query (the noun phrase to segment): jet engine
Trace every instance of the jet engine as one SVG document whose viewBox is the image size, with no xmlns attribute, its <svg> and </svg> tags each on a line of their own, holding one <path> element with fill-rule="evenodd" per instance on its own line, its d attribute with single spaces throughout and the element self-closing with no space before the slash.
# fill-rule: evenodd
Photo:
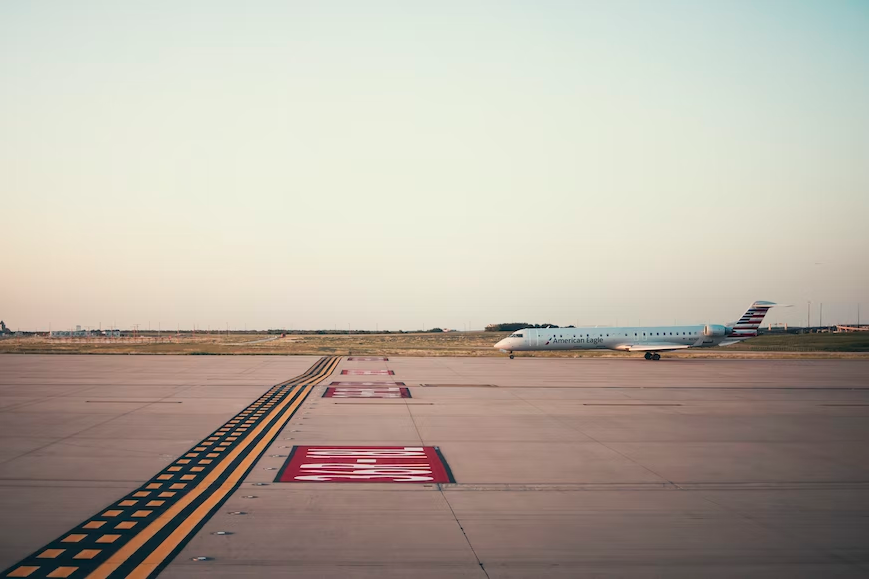
<svg viewBox="0 0 869 579">
<path fill-rule="evenodd" d="M 722 325 L 708 325 L 704 326 L 703 335 L 707 337 L 722 337 L 726 335 L 728 328 Z"/>
</svg>

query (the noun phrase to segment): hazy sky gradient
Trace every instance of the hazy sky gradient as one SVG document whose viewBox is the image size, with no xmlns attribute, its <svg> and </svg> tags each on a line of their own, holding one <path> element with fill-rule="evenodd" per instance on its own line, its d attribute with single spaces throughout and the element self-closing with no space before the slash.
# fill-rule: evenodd
<svg viewBox="0 0 869 579">
<path fill-rule="evenodd" d="M 0 317 L 14 328 L 62 328 L 77 324 L 225 327 L 374 328 L 464 327 L 504 321 L 610 324 L 734 321 L 755 298 L 794 304 L 793 309 L 774 311 L 772 321 L 805 322 L 807 301 L 822 302 L 828 322 L 853 320 L 859 300 L 869 320 L 869 11 L 867 2 L 274 2 L 6 2 L 0 4 L 0 215 L 2 219 Z"/>
</svg>

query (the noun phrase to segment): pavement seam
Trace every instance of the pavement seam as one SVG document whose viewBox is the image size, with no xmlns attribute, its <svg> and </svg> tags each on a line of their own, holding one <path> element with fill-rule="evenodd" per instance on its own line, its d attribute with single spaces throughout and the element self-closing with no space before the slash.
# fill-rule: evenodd
<svg viewBox="0 0 869 579">
<path fill-rule="evenodd" d="M 561 420 L 556 416 L 546 412 L 536 406 L 528 400 L 523 401 L 541 412 L 546 416 L 550 416 L 556 422 L 587 437 L 592 441 L 600 445 L 636 465 L 666 482 L 679 490 L 684 490 L 678 484 L 666 477 L 661 475 L 645 465 L 632 458 L 588 434 L 572 424 L 566 423 Z"/>
<path fill-rule="evenodd" d="M 27 406 L 42 403 L 59 398 L 62 398 L 82 393 L 94 387 L 93 385 L 88 385 L 82 387 L 82 388 L 71 393 L 57 394 L 45 397 L 46 398 L 37 398 L 33 400 L 0 408 L 0 413 L 1 413 L 11 410 L 16 410 L 27 407 Z M 33 386 L 32 384 L 27 386 Z"/>
<path fill-rule="evenodd" d="M 450 511 L 452 516 L 459 528 L 478 564 L 485 577 L 490 578 L 489 574 L 474 547 L 463 526 L 459 520 L 451 504 L 446 496 L 442 485 L 438 483 L 437 488 Z"/>
<path fill-rule="evenodd" d="M 442 484 L 438 483 L 436 487 L 442 498 L 449 509 L 453 518 L 460 530 L 477 563 L 487 579 L 489 575 L 484 565 L 472 544 L 463 526 L 459 520 L 453 508 L 445 494 L 444 489 Z M 404 404 L 422 446 L 425 446 L 425 442 L 420 432 L 414 416 L 407 399 L 405 399 Z"/>
<path fill-rule="evenodd" d="M 174 392 L 155 401 L 145 402 L 140 406 L 129 411 L 112 417 L 104 421 L 89 426 L 81 430 L 47 444 L 6 460 L 0 461 L 0 465 L 10 461 L 22 458 L 56 444 L 63 445 L 70 439 L 88 431 L 93 428 L 106 425 L 117 419 L 119 419 L 152 405 L 159 403 L 175 396 L 179 392 Z M 49 397 L 49 400 L 58 397 L 66 397 L 88 391 L 99 386 L 90 386 L 70 394 L 61 395 Z M 182 386 L 182 392 L 194 387 L 193 384 L 188 386 Z"/>
<path fill-rule="evenodd" d="M 83 433 L 93 428 L 105 425 L 115 420 L 126 416 L 140 409 L 139 408 L 135 408 L 122 414 L 116 415 L 96 424 L 90 425 L 78 431 L 39 447 L 26 452 L 22 454 L 6 460 L 0 461 L 0 465 L 4 464 L 8 462 L 22 458 L 56 444 L 60 444 L 71 438 Z"/>
<path fill-rule="evenodd" d="M 704 495 L 704 491 L 694 491 L 702 500 L 715 506 L 725 512 L 732 514 L 753 526 L 757 527 L 767 532 L 784 536 L 790 539 L 795 539 L 792 535 L 788 533 L 786 529 L 777 529 L 768 526 L 750 516 L 735 509 L 724 505 Z M 813 545 L 811 549 L 816 553 L 829 558 L 857 568 L 862 569 L 861 565 L 857 562 L 849 560 L 832 550 L 828 550 Z"/>
</svg>

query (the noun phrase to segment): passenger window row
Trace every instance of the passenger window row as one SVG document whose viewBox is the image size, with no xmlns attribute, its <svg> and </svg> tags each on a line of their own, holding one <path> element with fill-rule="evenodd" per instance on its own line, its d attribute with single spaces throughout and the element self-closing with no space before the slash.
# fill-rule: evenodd
<svg viewBox="0 0 869 579">
<path fill-rule="evenodd" d="M 697 333 L 689 332 L 681 332 L 683 333 L 676 332 L 675 335 L 694 335 Z M 668 335 L 667 332 L 663 332 L 664 336 Z M 643 331 L 642 335 L 646 336 L 647 334 Z M 655 335 L 661 335 L 661 333 L 657 332 L 659 333 L 655 333 Z M 674 335 L 673 332 L 670 332 L 669 335 Z M 635 332 L 635 336 L 638 336 L 638 333 Z M 652 335 L 651 331 L 650 333 L 649 331 L 648 335 Z"/>
</svg>

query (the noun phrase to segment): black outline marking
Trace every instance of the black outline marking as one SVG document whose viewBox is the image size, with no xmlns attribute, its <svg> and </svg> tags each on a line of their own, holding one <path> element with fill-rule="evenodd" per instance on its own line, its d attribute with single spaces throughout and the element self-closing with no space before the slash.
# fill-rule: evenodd
<svg viewBox="0 0 869 579">
<path fill-rule="evenodd" d="M 163 542 L 231 476 L 236 474 L 241 463 L 253 457 L 252 461 L 229 492 L 208 511 L 196 525 L 158 565 L 149 576 L 153 577 L 167 566 L 238 488 L 267 449 L 268 443 L 258 455 L 253 456 L 254 449 L 277 423 L 287 424 L 301 405 L 291 408 L 296 402 L 305 398 L 311 393 L 318 382 L 326 378 L 337 368 L 341 357 L 327 356 L 321 358 L 302 374 L 273 386 L 218 428 L 171 462 L 148 480 L 47 544 L 3 571 L 0 576 L 5 576 L 22 566 L 34 566 L 39 568 L 28 576 L 34 579 L 45 577 L 62 565 L 77 567 L 71 576 L 80 577 L 92 573 L 188 493 L 200 487 L 205 477 L 220 465 L 225 468 L 220 475 L 167 524 L 150 538 L 111 573 L 110 577 L 125 576 L 145 560 L 155 548 Z M 72 559 L 81 549 L 100 549 L 99 554 L 91 559 Z M 47 549 L 65 549 L 60 555 L 52 559 L 36 557 Z M 224 464 L 224 458 L 243 443 L 245 449 L 231 462 Z M 86 535 L 80 542 L 63 544 L 62 539 L 73 534 Z M 97 543 L 97 539 L 106 534 L 120 535 L 113 543 Z M 135 527 L 128 529 L 115 529 L 116 524 L 136 521 Z M 104 521 L 104 526 L 92 529 L 84 526 L 95 521 Z M 134 518 L 133 514 L 140 510 L 149 510 L 149 516 Z M 119 514 L 112 517 L 101 517 L 107 510 L 120 510 Z M 150 507 L 145 503 L 156 500 L 162 501 L 162 505 Z M 207 464 L 200 463 L 210 454 L 218 454 Z M 184 488 L 172 490 L 171 485 L 184 482 Z M 173 497 L 160 497 L 159 493 L 174 491 Z M 181 475 L 194 475 L 192 480 L 182 481 Z M 250 432 L 261 427 L 260 432 L 251 439 Z M 275 413 L 274 406 L 286 404 L 282 410 Z M 135 501 L 133 505 L 121 506 L 124 501 Z M 146 497 L 133 496 L 143 492 L 149 493 Z M 188 460 L 187 464 L 178 464 L 182 460 Z M 147 488 L 158 483 L 159 488 Z M 194 473 L 191 469 L 202 468 Z M 215 451 L 219 446 L 225 450 Z M 194 452 L 196 457 L 187 457 Z M 161 481 L 160 476 L 169 476 Z"/>
<path fill-rule="evenodd" d="M 457 483 L 453 475 L 452 471 L 441 450 L 439 446 L 434 446 L 435 451 L 437 454 L 446 472 L 450 484 L 451 483 Z"/>
<path fill-rule="evenodd" d="M 161 544 L 176 530 L 178 525 L 167 524 L 112 573 L 110 577 L 125 577 L 138 566 Z M 213 507 L 175 548 L 164 559 L 150 576 L 155 576 L 170 563 L 195 535 L 210 519 L 214 514 L 232 495 L 238 488 L 259 460 L 259 455 L 244 472 L 230 492 Z M 209 499 L 214 490 L 220 487 L 236 470 L 240 464 L 250 456 L 250 452 L 240 454 L 216 480 L 209 488 L 212 492 L 205 491 L 174 518 L 172 523 L 184 521 L 194 513 L 203 503 Z M 287 408 L 265 426 L 260 434 L 251 441 L 249 446 L 251 450 L 267 435 L 269 429 L 288 412 Z M 301 396 L 304 386 L 292 394 L 288 407 Z M 260 456 L 266 451 L 265 447 Z"/>
<path fill-rule="evenodd" d="M 286 460 L 282 466 L 279 470 L 277 475 L 272 482 L 275 483 L 281 483 L 285 481 L 280 480 L 283 476 L 290 463 L 294 456 L 298 448 L 297 446 L 293 446 Z"/>
<path fill-rule="evenodd" d="M 353 382 L 345 380 L 337 382 L 333 381 L 326 385 L 328 387 L 370 387 L 380 387 L 378 386 L 390 387 L 394 386 L 407 387 L 406 383 L 401 381 L 396 381 L 380 383 L 364 382 Z"/>
<path fill-rule="evenodd" d="M 347 388 L 372 389 L 390 387 L 397 387 L 401 390 L 406 390 L 408 396 L 400 396 L 399 399 L 407 399 L 413 397 L 409 387 L 402 385 L 401 386 L 390 384 L 389 385 L 379 386 L 360 386 L 356 387 L 350 386 L 326 386 L 323 391 L 321 398 L 329 397 L 334 399 L 334 396 L 327 396 L 330 389 L 334 391 L 337 388 Z M 374 396 L 369 398 L 380 398 L 380 397 Z"/>
<path fill-rule="evenodd" d="M 290 464 L 299 446 L 294 446 L 288 456 L 283 465 L 278 472 L 278 474 L 272 482 L 285 484 L 290 483 L 302 483 L 311 482 L 320 484 L 324 482 L 328 483 L 347 484 L 448 484 L 433 481 L 428 483 L 421 481 L 408 482 L 406 481 L 373 481 L 371 480 L 361 481 L 285 481 L 281 480 L 286 470 Z M 439 447 L 440 446 L 427 446 L 423 445 L 423 448 L 433 448 L 440 462 L 444 469 L 448 479 L 448 483 L 456 483 L 450 467 Z M 379 448 L 379 446 L 347 445 L 339 448 Z M 315 448 L 317 445 L 306 444 L 307 448 Z M 318 445 L 321 446 L 332 446 L 330 445 Z M 397 447 L 402 445 L 392 445 Z"/>
</svg>

